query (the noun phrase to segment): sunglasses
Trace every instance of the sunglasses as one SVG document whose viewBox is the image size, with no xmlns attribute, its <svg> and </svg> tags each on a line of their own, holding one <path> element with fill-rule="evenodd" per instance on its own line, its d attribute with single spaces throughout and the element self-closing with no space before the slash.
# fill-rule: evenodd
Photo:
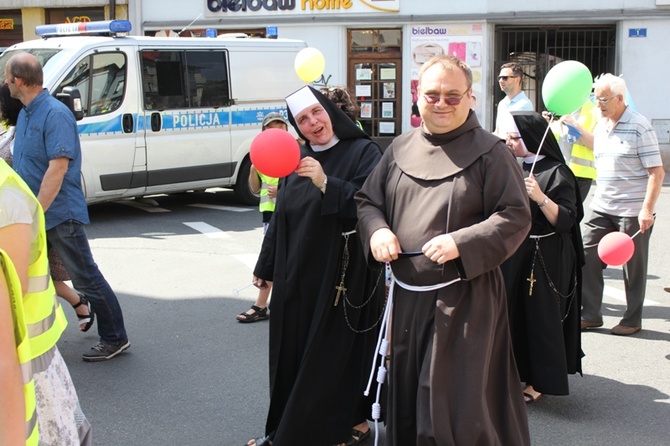
<svg viewBox="0 0 670 446">
<path fill-rule="evenodd" d="M 469 89 L 461 95 L 442 96 L 434 94 L 422 94 L 427 103 L 433 105 L 439 103 L 442 99 L 447 105 L 454 106 L 458 106 L 465 95 L 466 95 Z"/>
<path fill-rule="evenodd" d="M 510 78 L 517 78 L 520 76 L 516 76 L 510 75 L 511 76 L 504 75 L 500 75 L 502 76 L 498 76 L 498 80 L 506 81 Z"/>
</svg>

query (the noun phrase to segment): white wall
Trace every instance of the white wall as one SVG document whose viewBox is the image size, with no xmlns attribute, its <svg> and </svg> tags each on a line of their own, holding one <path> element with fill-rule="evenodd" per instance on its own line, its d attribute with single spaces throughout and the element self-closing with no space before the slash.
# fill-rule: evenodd
<svg viewBox="0 0 670 446">
<path fill-rule="evenodd" d="M 620 35 L 618 36 L 620 47 L 619 53 L 621 71 L 617 75 L 622 74 L 638 111 L 650 119 L 670 119 L 670 60 L 667 56 L 667 46 L 670 41 L 670 19 L 668 20 L 628 21 L 622 22 Z M 647 28 L 647 37 L 628 37 L 628 28 Z"/>
<path fill-rule="evenodd" d="M 622 74 L 626 81 L 629 92 L 637 110 L 647 118 L 655 127 L 661 149 L 661 153 L 666 170 L 670 170 L 670 81 L 670 61 L 667 56 L 667 46 L 670 41 L 670 20 L 648 20 L 622 21 L 618 38 L 620 50 L 621 72 L 616 74 Z M 630 28 L 646 28 L 648 37 L 628 37 Z"/>
<path fill-rule="evenodd" d="M 297 39 L 305 41 L 308 45 L 321 51 L 325 58 L 326 62 L 324 73 L 324 77 L 328 85 L 334 86 L 339 85 L 346 85 L 347 78 L 346 67 L 347 54 L 346 47 L 347 38 L 346 33 L 346 29 L 339 25 L 304 26 L 296 25 L 289 26 L 279 26 L 278 31 L 279 37 Z"/>
</svg>

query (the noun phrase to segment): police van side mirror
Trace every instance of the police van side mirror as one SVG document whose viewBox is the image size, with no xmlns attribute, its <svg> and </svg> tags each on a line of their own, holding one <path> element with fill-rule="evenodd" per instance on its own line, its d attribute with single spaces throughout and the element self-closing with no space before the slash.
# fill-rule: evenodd
<svg viewBox="0 0 670 446">
<path fill-rule="evenodd" d="M 79 91 L 76 87 L 67 86 L 63 88 L 61 92 L 56 94 L 56 98 L 65 104 L 73 113 L 77 121 L 83 119 L 84 115 L 82 107 L 81 99 L 81 95 Z"/>
</svg>

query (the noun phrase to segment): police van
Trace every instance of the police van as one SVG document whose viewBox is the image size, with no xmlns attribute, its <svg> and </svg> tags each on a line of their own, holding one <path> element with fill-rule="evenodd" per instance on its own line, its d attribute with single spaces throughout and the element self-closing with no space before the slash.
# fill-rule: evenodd
<svg viewBox="0 0 670 446">
<path fill-rule="evenodd" d="M 172 193 L 216 187 L 233 187 L 239 202 L 253 205 L 258 199 L 248 188 L 249 148 L 252 140 L 260 132 L 263 116 L 274 111 L 287 115 L 284 97 L 304 85 L 294 70 L 295 55 L 307 44 L 299 40 L 227 37 L 211 38 L 165 38 L 128 36 L 130 22 L 123 20 L 38 26 L 35 31 L 42 39 L 23 42 L 10 47 L 0 56 L 0 69 L 17 51 L 26 51 L 36 56 L 43 66 L 45 87 L 55 96 L 65 96 L 78 91 L 81 107 L 78 124 L 82 150 L 82 184 L 88 203 L 163 193 Z M 0 76 L 4 83 L 4 67 Z"/>
</svg>

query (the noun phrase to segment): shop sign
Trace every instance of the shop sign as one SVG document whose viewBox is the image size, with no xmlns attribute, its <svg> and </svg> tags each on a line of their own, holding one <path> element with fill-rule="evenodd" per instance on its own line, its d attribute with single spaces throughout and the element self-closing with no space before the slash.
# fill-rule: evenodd
<svg viewBox="0 0 670 446">
<path fill-rule="evenodd" d="M 309 13 L 346 12 L 370 12 L 374 11 L 391 12 L 399 12 L 399 0 L 207 0 L 206 17 L 215 17 L 221 13 L 256 13 L 263 14 L 281 12 Z"/>
<path fill-rule="evenodd" d="M 14 28 L 14 20 L 10 18 L 0 18 L 0 30 L 13 30 Z"/>
</svg>

